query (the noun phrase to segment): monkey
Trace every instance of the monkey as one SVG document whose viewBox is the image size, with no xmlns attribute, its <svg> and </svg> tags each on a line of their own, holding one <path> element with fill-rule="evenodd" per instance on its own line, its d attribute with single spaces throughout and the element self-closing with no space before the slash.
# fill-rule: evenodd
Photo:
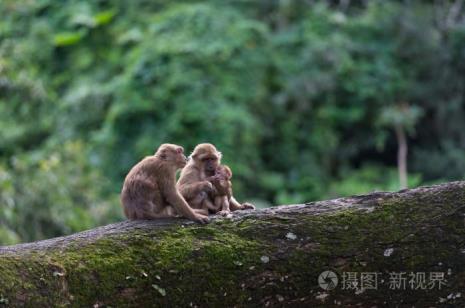
<svg viewBox="0 0 465 308">
<path fill-rule="evenodd" d="M 184 167 L 188 161 L 184 153 L 184 149 L 180 146 L 172 144 L 162 144 L 157 150 L 154 155 L 146 157 L 138 163 L 130 170 L 125 179 L 120 197 L 125 216 L 130 220 L 143 219 L 153 219 L 182 216 L 189 219 L 203 224 L 208 222 L 208 213 L 204 210 L 196 210 L 191 208 L 180 193 L 176 187 L 176 171 Z"/>
<path fill-rule="evenodd" d="M 232 172 L 230 168 L 226 165 L 219 165 L 215 171 L 215 175 L 211 183 L 212 183 L 216 190 L 216 195 L 214 195 L 214 201 L 215 209 L 212 209 L 217 212 L 219 210 L 218 214 L 223 215 L 227 215 L 230 211 L 230 207 L 229 203 L 232 195 L 232 184 L 231 180 L 232 176 Z"/>
<path fill-rule="evenodd" d="M 181 170 L 181 174 L 177 184 L 179 190 L 191 207 L 196 209 L 215 208 L 209 197 L 209 195 L 213 190 L 212 180 L 217 166 L 214 162 L 221 156 L 221 153 L 217 152 L 213 145 L 205 144 L 196 146 L 196 147 L 191 155 L 189 156 L 187 165 Z"/>
<path fill-rule="evenodd" d="M 209 182 L 212 183 L 214 189 L 210 193 L 211 196 L 215 203 L 204 203 L 202 207 L 208 212 L 208 210 L 221 215 L 225 215 L 230 212 L 229 205 L 229 201 L 232 195 L 232 184 L 230 180 L 232 177 L 232 171 L 228 166 L 224 165 L 220 165 L 216 168 L 214 176 L 208 178 Z M 205 192 L 202 192 L 192 199 L 191 202 L 195 204 L 201 204 L 205 196 Z"/>
<path fill-rule="evenodd" d="M 216 170 L 213 178 L 212 183 L 216 189 L 218 195 L 224 195 L 230 197 L 232 194 L 232 182 L 231 184 L 232 173 L 231 169 L 226 165 L 219 165 Z"/>
<path fill-rule="evenodd" d="M 216 195 L 216 189 L 211 182 L 214 181 L 216 171 L 221 162 L 222 154 L 218 151 L 214 145 L 207 143 L 197 144 L 192 153 L 189 157 L 187 165 L 182 170 L 177 185 L 179 191 L 184 197 L 191 207 L 197 209 L 209 209 L 216 208 L 211 197 Z M 252 204 L 248 203 L 241 204 L 231 195 L 229 199 L 229 206 L 231 211 L 250 209 L 256 209 Z"/>
</svg>

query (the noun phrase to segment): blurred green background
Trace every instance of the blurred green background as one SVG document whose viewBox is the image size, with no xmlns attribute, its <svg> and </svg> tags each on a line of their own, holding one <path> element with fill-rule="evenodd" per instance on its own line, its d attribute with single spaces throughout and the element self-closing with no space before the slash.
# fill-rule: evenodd
<svg viewBox="0 0 465 308">
<path fill-rule="evenodd" d="M 210 142 L 216 145 L 234 171 L 234 191 L 240 201 L 250 200 L 260 206 L 296 203 L 379 190 L 396 190 L 403 186 L 398 175 L 398 148 L 408 146 L 408 157 L 400 158 L 400 162 L 407 161 L 409 186 L 461 179 L 465 176 L 465 28 L 463 1 L 311 1 L 273 0 L 204 1 L 130 0 L 61 1 L 49 0 L 1 0 L 0 5 L 0 245 L 36 240 L 70 233 L 123 219 L 120 208 L 119 193 L 125 174 L 141 158 L 154 152 L 160 143 L 167 142 L 183 145 L 189 153 L 197 143 Z"/>
</svg>

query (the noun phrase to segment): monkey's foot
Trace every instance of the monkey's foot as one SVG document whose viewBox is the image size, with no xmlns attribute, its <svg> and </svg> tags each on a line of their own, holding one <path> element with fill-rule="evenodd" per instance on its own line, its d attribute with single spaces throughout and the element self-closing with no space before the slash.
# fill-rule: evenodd
<svg viewBox="0 0 465 308">
<path fill-rule="evenodd" d="M 240 209 L 245 210 L 250 209 L 255 210 L 255 206 L 253 204 L 246 202 L 242 204 L 242 208 Z"/>
<path fill-rule="evenodd" d="M 210 221 L 211 220 L 207 217 L 209 216 L 205 216 L 203 215 L 197 214 L 194 219 L 191 219 L 194 221 L 200 224 L 208 224 Z"/>
<path fill-rule="evenodd" d="M 226 210 L 222 210 L 217 213 L 217 214 L 222 216 L 226 216 L 232 212 Z"/>
</svg>

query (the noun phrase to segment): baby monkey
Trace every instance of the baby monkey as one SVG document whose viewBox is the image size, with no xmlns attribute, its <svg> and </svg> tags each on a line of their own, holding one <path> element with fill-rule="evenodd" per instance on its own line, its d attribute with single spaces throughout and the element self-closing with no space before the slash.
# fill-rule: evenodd
<svg viewBox="0 0 465 308">
<path fill-rule="evenodd" d="M 214 203 L 216 211 L 220 210 L 219 215 L 227 215 L 230 211 L 229 201 L 232 195 L 232 184 L 231 180 L 232 176 L 232 172 L 230 168 L 226 165 L 219 165 L 215 171 L 215 174 L 211 182 L 215 188 L 214 195 Z"/>
<path fill-rule="evenodd" d="M 213 189 L 210 194 L 214 202 L 213 204 L 209 203 L 204 203 L 203 208 L 204 210 L 209 211 L 223 215 L 227 215 L 230 211 L 230 201 L 232 194 L 232 182 L 231 184 L 232 173 L 231 169 L 226 165 L 219 165 L 216 169 L 214 175 L 207 178 L 208 181 L 213 185 Z M 197 198 L 202 198 L 202 196 L 198 196 Z M 196 202 L 195 198 L 194 202 Z"/>
</svg>

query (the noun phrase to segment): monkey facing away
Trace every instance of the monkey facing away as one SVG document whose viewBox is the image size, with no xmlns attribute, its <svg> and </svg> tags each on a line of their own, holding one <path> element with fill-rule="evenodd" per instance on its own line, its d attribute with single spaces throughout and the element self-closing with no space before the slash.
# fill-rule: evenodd
<svg viewBox="0 0 465 308">
<path fill-rule="evenodd" d="M 203 210 L 196 210 L 191 208 L 176 188 L 176 171 L 186 165 L 186 158 L 182 147 L 174 144 L 162 144 L 153 156 L 148 156 L 134 166 L 127 175 L 124 182 L 121 194 L 121 201 L 125 215 L 129 219 L 152 219 L 181 216 L 200 223 L 207 223 L 209 219 L 205 214 L 208 214 Z"/>
<path fill-rule="evenodd" d="M 177 187 L 186 200 L 193 208 L 200 209 L 212 209 L 216 208 L 212 196 L 217 196 L 216 187 L 210 182 L 215 181 L 216 171 L 221 161 L 221 154 L 212 144 L 204 143 L 196 146 L 186 166 L 182 169 L 180 177 L 177 183 Z M 256 208 L 251 204 L 247 203 L 241 204 L 231 195 L 229 199 L 229 206 L 231 211 L 250 209 Z"/>
</svg>

